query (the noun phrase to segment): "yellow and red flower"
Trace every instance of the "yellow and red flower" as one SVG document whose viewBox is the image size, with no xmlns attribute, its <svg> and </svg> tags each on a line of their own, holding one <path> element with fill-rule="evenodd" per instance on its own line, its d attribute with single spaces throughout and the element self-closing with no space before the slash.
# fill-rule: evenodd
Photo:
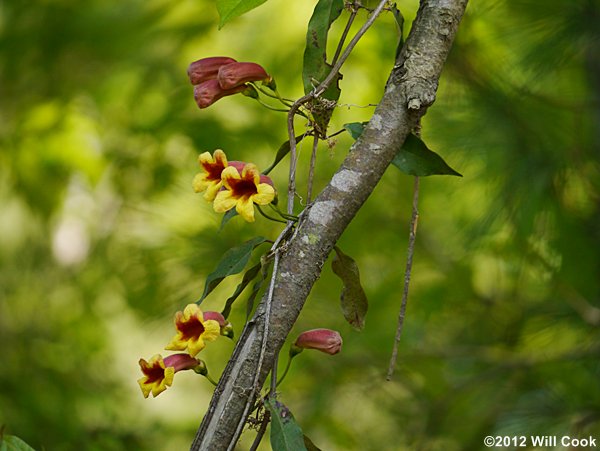
<svg viewBox="0 0 600 451">
<path fill-rule="evenodd" d="M 209 152 L 205 152 L 200 155 L 198 161 L 204 172 L 196 175 L 193 180 L 193 185 L 194 191 L 198 193 L 205 191 L 204 197 L 207 201 L 212 202 L 217 194 L 222 185 L 221 176 L 222 171 L 229 165 L 225 154 L 222 150 L 218 149 L 214 151 L 212 157 Z"/>
<path fill-rule="evenodd" d="M 205 346 L 205 342 L 216 340 L 220 335 L 220 326 L 218 321 L 204 318 L 202 312 L 197 304 L 190 304 L 185 307 L 184 312 L 178 311 L 175 316 L 175 324 L 177 333 L 165 348 L 168 350 L 187 350 L 191 356 L 197 355 Z"/>
<path fill-rule="evenodd" d="M 187 354 L 174 354 L 163 359 L 160 354 L 155 354 L 148 363 L 144 358 L 139 360 L 140 367 L 144 376 L 137 381 L 145 398 L 148 398 L 150 392 L 155 397 L 172 385 L 174 374 L 179 371 L 183 370 L 194 369 L 203 363 Z"/>
<path fill-rule="evenodd" d="M 235 207 L 238 214 L 248 222 L 254 222 L 254 203 L 261 205 L 266 205 L 272 202 L 275 197 L 275 191 L 273 183 L 269 177 L 260 174 L 257 167 L 254 164 L 246 163 L 241 170 L 232 165 L 225 168 L 221 174 L 221 178 L 224 189 L 220 190 L 215 197 L 213 207 L 216 212 L 223 213 Z"/>
</svg>

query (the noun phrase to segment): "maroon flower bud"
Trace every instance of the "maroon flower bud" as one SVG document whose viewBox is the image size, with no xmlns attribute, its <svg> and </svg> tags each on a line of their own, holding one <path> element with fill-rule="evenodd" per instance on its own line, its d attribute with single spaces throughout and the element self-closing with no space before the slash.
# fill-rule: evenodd
<svg viewBox="0 0 600 451">
<path fill-rule="evenodd" d="M 231 89 L 252 81 L 266 81 L 271 79 L 263 67 L 258 64 L 249 62 L 236 62 L 230 64 L 224 65 L 219 68 L 217 78 L 221 87 L 224 89 Z"/>
<path fill-rule="evenodd" d="M 173 367 L 176 372 L 183 370 L 192 369 L 198 365 L 198 360 L 192 357 L 186 353 L 178 353 L 168 356 L 163 359 L 165 367 Z"/>
<path fill-rule="evenodd" d="M 302 349 L 315 349 L 331 355 L 337 354 L 341 349 L 343 341 L 339 332 L 328 329 L 315 329 L 313 330 L 305 331 L 299 336 L 294 344 L 295 347 Z"/>
<path fill-rule="evenodd" d="M 207 80 L 216 79 L 220 67 L 227 64 L 236 63 L 235 59 L 227 57 L 208 57 L 210 58 L 205 58 L 192 62 L 188 68 L 188 77 L 193 85 L 197 85 Z"/>
<path fill-rule="evenodd" d="M 199 84 L 194 87 L 194 98 L 199 108 L 206 108 L 214 103 L 222 97 L 232 95 L 240 92 L 246 89 L 244 85 L 236 87 L 232 89 L 222 89 L 217 80 L 213 79 L 211 80 L 205 81 Z"/>
</svg>

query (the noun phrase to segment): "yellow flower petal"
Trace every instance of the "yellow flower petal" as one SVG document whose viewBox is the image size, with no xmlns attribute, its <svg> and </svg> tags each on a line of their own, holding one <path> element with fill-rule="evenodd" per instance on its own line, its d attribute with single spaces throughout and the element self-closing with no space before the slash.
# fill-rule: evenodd
<svg viewBox="0 0 600 451">
<path fill-rule="evenodd" d="M 182 339 L 181 334 L 178 333 L 178 334 L 174 336 L 171 340 L 169 344 L 166 345 L 164 349 L 167 350 L 176 350 L 181 351 L 186 349 L 188 344 L 187 340 Z"/>
<path fill-rule="evenodd" d="M 260 183 L 257 188 L 257 194 L 252 195 L 252 201 L 260 205 L 266 205 L 272 202 L 275 196 L 275 192 L 274 188 L 270 185 L 265 183 Z"/>
<path fill-rule="evenodd" d="M 198 157 L 198 161 L 201 166 L 203 166 L 206 164 L 210 164 L 214 163 L 214 160 L 210 152 L 204 152 Z"/>
<path fill-rule="evenodd" d="M 245 180 L 252 180 L 254 183 L 257 187 L 260 181 L 260 174 L 258 169 L 257 166 L 251 163 L 247 163 L 243 168 L 241 178 Z"/>
<path fill-rule="evenodd" d="M 206 342 L 213 341 L 217 339 L 220 335 L 220 327 L 217 321 L 212 320 L 208 320 L 202 323 L 205 330 L 201 335 L 192 339 L 188 340 L 187 345 L 188 352 L 191 356 L 195 356 L 206 346 Z"/>
<path fill-rule="evenodd" d="M 213 154 L 214 161 L 224 167 L 228 167 L 228 161 L 226 157 L 226 155 L 223 150 L 219 149 L 216 149 Z"/>
<path fill-rule="evenodd" d="M 144 376 L 137 381 L 142 391 L 144 398 L 148 398 L 149 395 L 153 387 L 149 384 L 147 384 L 148 378 L 147 376 Z"/>
<path fill-rule="evenodd" d="M 190 319 L 192 317 L 198 314 L 199 314 L 199 319 L 201 320 L 203 319 L 202 314 L 198 305 L 194 303 L 190 303 L 192 304 L 187 304 L 183 311 L 183 316 L 186 321 Z"/>
<path fill-rule="evenodd" d="M 222 186 L 222 182 L 216 182 L 218 183 L 213 183 L 209 186 L 208 186 L 204 195 L 203 198 L 209 202 L 215 201 L 214 200 L 217 194 Z"/>
<path fill-rule="evenodd" d="M 198 193 L 203 191 L 207 189 L 212 183 L 213 182 L 208 181 L 207 178 L 207 174 L 201 173 L 197 173 L 199 174 L 196 174 L 193 180 L 192 185 L 195 192 Z"/>
<path fill-rule="evenodd" d="M 152 387 L 152 393 L 154 397 L 158 396 L 161 393 L 167 389 L 167 387 L 172 385 L 174 374 L 174 368 L 168 366 L 165 370 L 164 378 L 154 383 Z"/>
<path fill-rule="evenodd" d="M 244 218 L 247 222 L 254 222 L 255 218 L 254 217 L 254 205 L 252 200 L 249 196 L 248 198 L 242 198 L 238 199 L 237 203 L 236 208 L 237 213 Z"/>
<path fill-rule="evenodd" d="M 215 212 L 220 213 L 226 212 L 236 206 L 238 200 L 232 196 L 232 192 L 229 190 L 225 190 L 223 191 L 219 191 L 214 200 L 213 207 Z"/>
</svg>

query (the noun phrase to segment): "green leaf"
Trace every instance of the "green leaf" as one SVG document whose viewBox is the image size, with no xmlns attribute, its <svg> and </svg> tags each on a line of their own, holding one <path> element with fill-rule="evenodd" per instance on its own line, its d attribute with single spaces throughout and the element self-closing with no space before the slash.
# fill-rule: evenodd
<svg viewBox="0 0 600 451">
<path fill-rule="evenodd" d="M 234 217 L 238 215 L 238 214 L 235 208 L 233 208 L 224 213 L 219 230 L 219 232 L 222 231 L 226 224 Z"/>
<path fill-rule="evenodd" d="M 241 282 L 238 285 L 234 293 L 227 300 L 224 308 L 221 314 L 227 319 L 229 315 L 233 304 L 249 284 L 258 274 L 262 265 L 261 261 L 246 271 Z"/>
<path fill-rule="evenodd" d="M 343 125 L 343 128 L 350 133 L 351 137 L 355 140 L 359 138 L 368 122 L 356 122 L 354 123 L 348 123 Z"/>
<path fill-rule="evenodd" d="M 406 174 L 417 176 L 444 175 L 452 175 L 462 177 L 462 175 L 450 167 L 439 155 L 428 148 L 423 141 L 413 134 L 409 134 L 406 139 L 403 146 L 393 159 L 392 164 Z"/>
<path fill-rule="evenodd" d="M 15 436 L 9 435 L 3 435 L 0 439 L 0 451 L 34 451 L 34 449 L 21 439 Z"/>
<path fill-rule="evenodd" d="M 289 140 L 283 143 L 279 148 L 277 152 L 276 156 L 273 162 L 267 169 L 262 172 L 266 176 L 290 151 L 290 144 Z M 303 134 L 295 137 L 297 144 L 307 135 Z"/>
<path fill-rule="evenodd" d="M 354 259 L 345 254 L 336 246 L 334 247 L 335 253 L 332 263 L 332 268 L 335 274 L 342 280 L 343 284 L 341 295 L 341 305 L 344 316 L 347 322 L 357 329 L 362 330 L 365 322 L 365 318 L 368 308 L 368 300 L 360 282 L 359 269 Z"/>
<path fill-rule="evenodd" d="M 230 249 L 225 253 L 214 271 L 207 276 L 204 291 L 201 297 L 197 302 L 199 305 L 206 297 L 225 277 L 240 273 L 244 268 L 248 262 L 254 248 L 266 241 L 266 238 L 258 236 L 252 239 L 235 248 Z"/>
<path fill-rule="evenodd" d="M 303 66 L 303 81 L 305 94 L 309 93 L 327 77 L 333 67 L 327 63 L 327 57 L 326 53 L 328 32 L 331 25 L 340 15 L 344 7 L 344 0 L 319 0 L 308 25 L 306 44 Z M 333 108 L 324 107 L 316 98 L 311 107 L 315 124 L 320 132 L 325 133 Z M 321 96 L 325 99 L 336 102 L 339 98 L 341 92 L 338 83 L 342 76 L 338 74 L 337 78 L 331 83 L 329 87 Z"/>
<path fill-rule="evenodd" d="M 310 438 L 305 435 L 304 436 L 304 443 L 307 449 L 307 451 L 323 451 L 315 445 L 311 440 Z"/>
<path fill-rule="evenodd" d="M 436 153 L 429 149 L 423 141 L 411 132 L 407 137 L 402 147 L 397 153 L 391 163 L 405 173 L 409 175 L 419 176 L 442 175 L 453 175 L 462 177 L 462 175 L 453 169 Z M 344 124 L 344 127 L 355 140 L 361 135 L 367 122 L 357 122 L 353 123 Z"/>
<path fill-rule="evenodd" d="M 266 2 L 266 0 L 217 0 L 217 9 L 219 13 L 220 19 L 218 28 L 220 29 L 228 22 L 257 7 Z"/>
<path fill-rule="evenodd" d="M 265 404 L 271 414 L 271 432 L 270 436 L 272 451 L 308 451 L 304 443 L 304 435 L 289 409 L 277 400 L 268 398 Z"/>
</svg>

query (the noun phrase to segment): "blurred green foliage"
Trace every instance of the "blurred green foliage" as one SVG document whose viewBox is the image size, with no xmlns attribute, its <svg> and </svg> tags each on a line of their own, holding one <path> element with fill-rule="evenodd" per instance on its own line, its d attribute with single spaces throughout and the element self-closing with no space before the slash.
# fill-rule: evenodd
<svg viewBox="0 0 600 451">
<path fill-rule="evenodd" d="M 282 94 L 292 97 L 302 95 L 301 69 L 305 30 L 315 2 L 269 2 L 217 31 L 218 13 L 210 1 L 6 0 L 0 4 L 0 422 L 38 450 L 186 450 L 209 402 L 212 387 L 201 377 L 178 373 L 173 387 L 156 399 L 144 400 L 137 385 L 137 359 L 159 353 L 172 336 L 172 313 L 199 297 L 206 276 L 226 250 L 256 235 L 275 237 L 280 227 L 260 218 L 250 226 L 236 217 L 219 233 L 220 217 L 190 188 L 199 152 L 223 148 L 230 158 L 252 161 L 265 168 L 286 136 L 284 117 L 240 96 L 225 98 L 207 110 L 196 109 L 185 73 L 188 63 L 203 56 L 226 55 L 263 64 L 276 78 Z M 412 180 L 392 167 L 339 243 L 358 263 L 370 305 L 364 332 L 358 333 L 343 321 L 339 305 L 340 283 L 326 265 L 294 332 L 322 326 L 342 331 L 345 349 L 334 357 L 308 351 L 296 359 L 279 395 L 314 442 L 324 450 L 479 450 L 485 435 L 600 435 L 600 60 L 599 5 L 597 1 L 489 0 L 470 4 L 442 79 L 438 99 L 423 121 L 423 138 L 465 177 L 428 177 L 421 182 L 421 213 L 409 303 L 395 380 L 384 382 L 399 306 L 408 233 Z M 373 109 L 357 107 L 378 101 L 395 54 L 395 20 L 388 14 L 365 36 L 343 70 L 341 105 L 330 124 L 333 132 L 346 123 L 368 120 Z M 319 149 L 316 188 L 322 188 L 346 153 L 352 139 L 341 135 L 335 145 Z M 223 338 L 202 352 L 214 377 L 222 370 L 234 345 Z M 240 278 L 222 283 L 205 301 L 207 308 L 220 309 Z M 311 145 L 302 143 L 299 184 L 303 188 Z M 230 316 L 239 335 L 246 310 L 241 302 Z M 416 1 L 398 3 L 409 25 L 416 12 Z M 283 194 L 287 172 L 283 164 L 271 173 Z M 337 21 L 330 36 L 339 36 L 344 25 Z"/>
</svg>

